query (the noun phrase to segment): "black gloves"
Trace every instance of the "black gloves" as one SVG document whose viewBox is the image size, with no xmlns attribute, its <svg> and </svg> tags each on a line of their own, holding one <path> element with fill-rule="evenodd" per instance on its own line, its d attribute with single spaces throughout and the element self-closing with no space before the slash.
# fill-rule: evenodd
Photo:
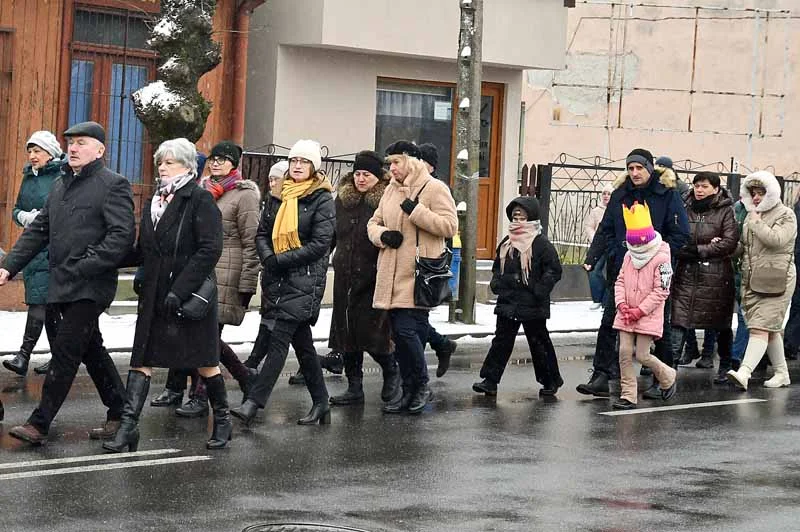
<svg viewBox="0 0 800 532">
<path fill-rule="evenodd" d="M 399 248 L 403 241 L 403 236 L 401 232 L 392 230 L 387 230 L 381 234 L 380 239 L 385 245 L 391 248 L 395 249 Z"/>
<path fill-rule="evenodd" d="M 170 291 L 167 295 L 164 301 L 164 307 L 167 314 L 176 314 L 180 308 L 182 303 L 179 297 L 174 293 Z"/>
<path fill-rule="evenodd" d="M 418 202 L 409 199 L 405 199 L 400 205 L 401 209 L 410 216 L 418 204 Z"/>
<path fill-rule="evenodd" d="M 266 258 L 263 265 L 265 270 L 270 274 L 274 275 L 278 273 L 279 269 L 277 258 L 275 255 L 271 255 Z"/>
<path fill-rule="evenodd" d="M 694 244 L 688 244 L 682 248 L 679 252 L 679 257 L 690 258 L 699 258 L 699 253 L 698 246 Z"/>
<path fill-rule="evenodd" d="M 250 305 L 251 300 L 254 294 L 250 293 L 240 292 L 239 294 L 242 306 L 246 309 L 248 309 Z"/>
</svg>

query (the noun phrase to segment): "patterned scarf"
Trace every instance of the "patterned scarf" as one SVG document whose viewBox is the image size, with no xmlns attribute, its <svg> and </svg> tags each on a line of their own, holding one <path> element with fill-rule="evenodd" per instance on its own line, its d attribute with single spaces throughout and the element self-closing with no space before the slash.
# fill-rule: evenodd
<svg viewBox="0 0 800 532">
<path fill-rule="evenodd" d="M 304 181 L 296 182 L 291 179 L 285 179 L 281 193 L 282 202 L 278 210 L 272 233 L 273 247 L 274 253 L 278 254 L 301 247 L 298 230 L 298 199 L 306 196 L 319 189 L 323 189 L 332 192 L 333 188 L 327 177 L 318 175 Z"/>
<path fill-rule="evenodd" d="M 649 263 L 652 258 L 657 254 L 662 242 L 662 236 L 656 231 L 656 237 L 651 241 L 649 243 L 637 246 L 627 245 L 628 252 L 631 256 L 632 263 L 635 269 L 639 270 Z"/>
<path fill-rule="evenodd" d="M 220 179 L 218 179 L 211 177 L 205 180 L 203 184 L 205 189 L 210 192 L 216 201 L 224 195 L 224 193 L 235 188 L 238 182 L 243 178 L 237 167 L 226 176 Z"/>
<path fill-rule="evenodd" d="M 504 271 L 505 262 L 514 249 L 519 253 L 522 271 L 522 281 L 527 287 L 532 254 L 532 246 L 535 238 L 541 234 L 541 223 L 538 219 L 533 221 L 519 222 L 512 222 L 509 227 L 509 238 L 501 244 L 499 253 L 501 264 L 501 272 Z"/>
<path fill-rule="evenodd" d="M 196 175 L 192 171 L 172 178 L 160 178 L 158 187 L 151 201 L 151 219 L 155 228 L 174 195 L 176 191 L 195 179 Z"/>
</svg>

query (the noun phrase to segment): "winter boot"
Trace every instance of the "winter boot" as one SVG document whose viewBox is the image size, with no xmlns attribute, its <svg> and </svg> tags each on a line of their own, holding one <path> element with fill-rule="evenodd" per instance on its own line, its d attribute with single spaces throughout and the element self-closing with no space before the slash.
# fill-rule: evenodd
<svg viewBox="0 0 800 532">
<path fill-rule="evenodd" d="M 696 362 L 695 367 L 701 369 L 712 369 L 714 366 L 714 352 L 708 353 L 704 352 L 699 360 Z"/>
<path fill-rule="evenodd" d="M 381 366 L 383 378 L 383 384 L 381 392 L 381 400 L 386 403 L 396 402 L 402 395 L 402 381 L 400 375 L 399 368 L 393 353 L 387 353 L 389 354 L 372 355 L 376 362 Z"/>
<path fill-rule="evenodd" d="M 40 375 L 46 375 L 49 371 L 50 366 L 51 364 L 51 360 L 49 360 L 44 364 L 42 365 L 37 367 L 33 370 L 35 374 Z"/>
<path fill-rule="evenodd" d="M 315 403 L 307 415 L 297 421 L 297 424 L 302 425 L 311 425 L 317 423 L 324 425 L 330 424 L 331 420 L 330 406 L 325 403 Z"/>
<path fill-rule="evenodd" d="M 580 393 L 586 395 L 592 395 L 598 397 L 609 397 L 609 379 L 608 375 L 602 372 L 594 371 L 588 383 L 577 385 L 576 390 Z"/>
<path fill-rule="evenodd" d="M 192 377 L 196 379 L 193 383 L 193 390 L 188 401 L 182 406 L 175 410 L 175 414 L 180 417 L 190 418 L 203 417 L 208 415 L 208 400 L 206 386 L 203 379 L 197 375 Z"/>
<path fill-rule="evenodd" d="M 420 414 L 431 399 L 434 396 L 426 384 L 419 387 L 414 393 L 408 406 L 408 414 Z"/>
<path fill-rule="evenodd" d="M 103 449 L 117 453 L 123 452 L 127 446 L 129 452 L 134 452 L 138 449 L 139 435 L 138 422 L 143 406 L 148 394 L 151 377 L 138 371 L 130 370 L 128 374 L 125 403 L 123 409 L 122 421 L 113 440 L 103 443 Z"/>
<path fill-rule="evenodd" d="M 783 344 L 781 338 L 777 337 L 770 341 L 766 351 L 774 370 L 773 377 L 765 381 L 763 385 L 768 388 L 776 388 L 788 386 L 791 383 L 787 365 L 784 354 Z"/>
<path fill-rule="evenodd" d="M 362 386 L 363 378 L 363 352 L 347 352 L 342 356 L 344 369 L 348 382 L 348 389 L 342 394 L 330 397 L 330 403 L 336 405 L 364 404 L 364 395 Z M 326 357 L 320 357 L 320 359 L 327 358 L 332 358 L 330 354 Z"/>
<path fill-rule="evenodd" d="M 10 360 L 3 361 L 3 366 L 7 369 L 21 376 L 25 376 L 27 374 L 30 357 L 33 350 L 40 336 L 44 326 L 44 321 L 35 318 L 28 313 L 22 344 L 18 353 Z"/>
<path fill-rule="evenodd" d="M 767 348 L 767 342 L 762 339 L 751 336 L 745 351 L 743 360 L 741 362 L 738 371 L 729 370 L 727 373 L 728 380 L 737 387 L 746 391 L 750 377 L 754 370 L 761 360 Z"/>
<path fill-rule="evenodd" d="M 444 346 L 438 350 L 435 350 L 438 361 L 436 373 L 437 378 L 444 376 L 450 366 L 452 356 L 455 352 L 457 348 L 457 343 L 451 339 L 447 338 Z"/>
<path fill-rule="evenodd" d="M 290 385 L 305 385 L 305 379 L 302 372 L 299 368 L 296 374 L 290 376 L 288 380 Z"/>
<path fill-rule="evenodd" d="M 335 351 L 332 351 L 324 356 L 319 356 L 319 359 L 321 367 L 333 374 L 341 375 L 346 368 L 346 362 L 345 357 L 347 356 Z"/>
<path fill-rule="evenodd" d="M 210 378 L 205 379 L 208 398 L 213 412 L 213 430 L 211 436 L 206 445 L 207 449 L 214 450 L 225 448 L 232 437 L 232 423 L 226 390 L 224 380 L 220 373 Z"/>
</svg>

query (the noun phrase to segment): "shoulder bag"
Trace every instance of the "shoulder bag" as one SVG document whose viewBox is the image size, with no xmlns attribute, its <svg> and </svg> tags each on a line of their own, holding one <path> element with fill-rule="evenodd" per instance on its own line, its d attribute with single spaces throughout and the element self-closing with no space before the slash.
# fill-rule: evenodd
<svg viewBox="0 0 800 532">
<path fill-rule="evenodd" d="M 414 305 L 420 307 L 434 308 L 450 300 L 452 296 L 449 281 L 453 274 L 450 270 L 450 265 L 453 253 L 447 247 L 439 257 L 432 258 L 420 257 L 419 238 L 419 230 L 417 226 L 416 233 L 415 273 L 414 294 Z M 427 184 L 419 192 L 415 201 L 419 200 L 419 196 Z"/>
<path fill-rule="evenodd" d="M 177 313 L 179 317 L 191 320 L 201 320 L 208 314 L 210 306 L 217 300 L 217 285 L 216 280 L 213 275 L 209 275 L 203 282 L 197 291 L 193 292 L 187 300 L 183 302 Z M 173 267 L 177 257 L 177 251 L 183 223 L 189 205 L 184 208 L 179 224 L 176 239 L 173 257 Z"/>
<path fill-rule="evenodd" d="M 749 280 L 749 287 L 751 291 L 758 295 L 768 297 L 777 297 L 785 294 L 789 270 L 791 267 L 792 261 L 791 257 L 786 268 L 771 265 L 760 267 L 755 269 L 751 268 Z M 749 244 L 750 255 L 752 258 L 752 244 Z M 752 231 L 750 231 L 751 235 L 750 243 L 753 237 Z"/>
</svg>

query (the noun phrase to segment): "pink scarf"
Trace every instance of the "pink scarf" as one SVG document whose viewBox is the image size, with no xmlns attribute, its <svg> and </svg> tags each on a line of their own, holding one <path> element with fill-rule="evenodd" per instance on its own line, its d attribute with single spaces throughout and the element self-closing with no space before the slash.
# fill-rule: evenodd
<svg viewBox="0 0 800 532">
<path fill-rule="evenodd" d="M 220 180 L 216 180 L 212 177 L 210 177 L 204 181 L 204 188 L 211 193 L 215 200 L 215 201 L 222 197 L 224 193 L 236 187 L 238 181 L 242 180 L 242 176 L 238 169 L 233 169 L 229 174 Z"/>
<path fill-rule="evenodd" d="M 540 221 L 529 221 L 525 222 L 512 222 L 509 227 L 509 238 L 502 243 L 500 247 L 499 253 L 501 264 L 501 274 L 504 270 L 505 262 L 507 257 L 509 257 L 513 249 L 519 252 L 522 271 L 522 281 L 527 287 L 532 254 L 532 245 L 535 239 L 541 232 L 541 225 Z"/>
</svg>

